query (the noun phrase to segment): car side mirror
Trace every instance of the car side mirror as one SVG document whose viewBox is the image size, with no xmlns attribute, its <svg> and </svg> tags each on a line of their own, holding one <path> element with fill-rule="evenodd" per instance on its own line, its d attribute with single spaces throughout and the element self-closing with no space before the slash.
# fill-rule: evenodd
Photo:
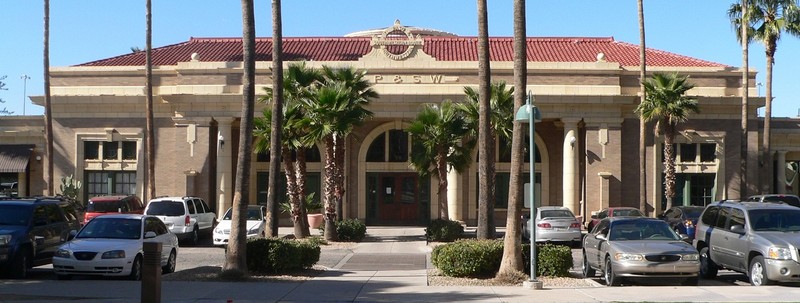
<svg viewBox="0 0 800 303">
<path fill-rule="evenodd" d="M 147 239 L 151 238 L 155 238 L 156 237 L 156 233 L 152 231 L 147 231 L 145 234 L 144 238 Z"/>
<path fill-rule="evenodd" d="M 595 235 L 595 237 L 596 239 L 606 241 L 607 239 L 606 235 L 602 234 L 599 234 Z"/>
<path fill-rule="evenodd" d="M 730 230 L 731 232 L 739 234 L 745 234 L 744 226 L 739 224 L 738 224 L 730 226 Z"/>
<path fill-rule="evenodd" d="M 679 234 L 681 240 L 688 242 L 692 243 L 691 242 L 689 236 L 685 234 Z"/>
<path fill-rule="evenodd" d="M 74 239 L 77 234 L 77 230 L 70 230 L 67 237 L 67 241 Z"/>
</svg>

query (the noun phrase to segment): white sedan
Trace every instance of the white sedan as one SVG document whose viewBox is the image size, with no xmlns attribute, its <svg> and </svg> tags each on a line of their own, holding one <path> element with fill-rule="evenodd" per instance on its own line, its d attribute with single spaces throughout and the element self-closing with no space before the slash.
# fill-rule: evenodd
<svg viewBox="0 0 800 303">
<path fill-rule="evenodd" d="M 247 210 L 247 217 L 246 221 L 247 231 L 247 238 L 260 237 L 264 237 L 266 221 L 266 207 L 258 205 L 248 205 Z M 216 245 L 223 246 L 228 244 L 230 234 L 231 230 L 232 210 L 230 207 L 214 229 L 213 234 L 213 244 Z"/>
<path fill-rule="evenodd" d="M 52 260 L 54 271 L 59 279 L 69 279 L 74 275 L 126 276 L 133 280 L 140 280 L 142 275 L 143 249 L 143 242 L 162 242 L 161 265 L 163 274 L 174 272 L 177 258 L 178 244 L 177 236 L 169 231 L 162 221 L 156 217 L 137 214 L 101 215 L 90 221 L 75 235 L 73 239 L 59 247 Z"/>
</svg>

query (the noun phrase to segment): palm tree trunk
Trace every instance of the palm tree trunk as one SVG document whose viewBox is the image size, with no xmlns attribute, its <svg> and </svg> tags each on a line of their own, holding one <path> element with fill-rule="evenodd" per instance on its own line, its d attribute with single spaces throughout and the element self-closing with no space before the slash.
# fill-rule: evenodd
<svg viewBox="0 0 800 303">
<path fill-rule="evenodd" d="M 335 170 L 334 147 L 333 135 L 325 136 L 324 142 L 325 146 L 325 179 L 324 177 L 325 189 L 324 203 L 325 221 L 324 238 L 328 241 L 338 241 L 338 236 L 335 223 L 336 217 L 335 184 Z"/>
<path fill-rule="evenodd" d="M 509 186 L 509 199 L 507 209 L 506 228 L 503 255 L 497 276 L 507 275 L 513 272 L 523 271 L 523 263 L 521 251 L 521 236 L 520 231 L 521 221 L 520 217 L 523 197 L 521 174 L 524 162 L 522 150 L 524 139 L 523 123 L 515 121 L 513 125 L 511 159 L 511 168 Z M 527 57 L 525 0 L 514 0 L 514 82 L 514 114 L 520 109 L 525 101 L 525 89 L 527 85 Z"/>
<path fill-rule="evenodd" d="M 282 145 L 282 154 L 285 155 L 282 159 L 287 185 L 287 193 L 291 207 L 291 213 L 290 213 L 293 224 L 293 233 L 296 238 L 304 238 L 308 236 L 308 228 L 303 229 L 304 219 L 303 221 L 304 211 L 304 201 L 300 199 L 301 197 L 299 190 L 297 179 L 297 173 L 295 169 L 295 166 L 290 156 L 291 152 L 287 145 Z"/>
<path fill-rule="evenodd" d="M 670 209 L 673 204 L 673 200 L 675 196 L 675 187 L 676 181 L 675 162 L 673 145 L 675 134 L 675 126 L 668 122 L 663 123 L 664 129 L 664 149 L 665 183 L 665 194 L 667 201 L 665 209 Z"/>
<path fill-rule="evenodd" d="M 335 186 L 334 190 L 336 211 L 336 220 L 341 221 L 345 216 L 343 212 L 344 184 L 345 178 L 344 174 L 345 158 L 345 144 L 346 137 L 338 134 L 334 134 L 334 158 L 335 164 L 334 169 L 335 175 L 334 173 Z"/>
<path fill-rule="evenodd" d="M 494 237 L 490 233 L 489 222 L 489 205 L 491 192 L 489 178 L 489 150 L 490 123 L 489 119 L 490 103 L 490 83 L 491 83 L 489 59 L 488 25 L 487 8 L 487 0 L 477 0 L 478 24 L 478 67 L 479 89 L 479 123 L 478 128 L 479 136 L 478 140 L 479 160 L 479 184 L 478 207 L 478 218 L 476 234 L 478 239 L 489 239 Z"/>
<path fill-rule="evenodd" d="M 448 166 L 447 161 L 447 150 L 442 146 L 440 146 L 435 160 L 438 177 L 438 185 L 437 189 L 439 209 L 440 210 L 439 215 L 439 219 L 449 220 L 448 199 L 447 195 L 448 185 L 447 170 Z"/>
<path fill-rule="evenodd" d="M 267 234 L 273 237 L 278 237 L 278 223 L 277 212 L 278 204 L 276 195 L 277 191 L 278 177 L 280 171 L 281 151 L 281 135 L 283 114 L 283 93 L 283 74 L 282 51 L 282 35 L 281 4 L 281 0 L 272 0 L 272 17 L 273 34 L 272 41 L 273 45 L 272 54 L 272 76 L 273 98 L 272 107 L 273 117 L 271 124 L 270 158 L 268 188 L 267 207 Z"/>
<path fill-rule="evenodd" d="M 45 107 L 44 112 L 45 119 L 46 163 L 44 174 L 46 184 L 45 195 L 55 195 L 54 189 L 53 138 L 52 112 L 49 69 L 50 65 L 49 60 L 49 0 L 44 0 L 44 37 L 43 60 L 44 70 L 43 74 L 44 82 Z"/>
<path fill-rule="evenodd" d="M 766 53 L 766 76 L 765 111 L 763 137 L 763 145 L 762 150 L 763 154 L 762 158 L 764 175 L 760 180 L 767 183 L 761 185 L 762 191 L 769 192 L 777 192 L 777 188 L 773 188 L 774 173 L 772 167 L 771 136 L 771 123 L 772 101 L 772 81 L 774 61 L 774 57 L 777 41 L 771 40 L 767 42 Z"/>
<path fill-rule="evenodd" d="M 154 137 L 154 122 L 153 99 L 152 76 L 152 25 L 151 0 L 146 0 L 146 44 L 145 48 L 146 66 L 146 128 L 145 141 L 146 158 L 144 159 L 147 166 L 145 182 L 146 182 L 146 192 L 143 199 L 146 201 L 156 196 L 155 189 L 155 160 Z"/>
<path fill-rule="evenodd" d="M 295 163 L 297 176 L 296 177 L 297 188 L 298 194 L 298 198 L 305 207 L 306 196 L 307 198 L 305 181 L 307 176 L 306 156 L 305 153 L 307 148 L 301 147 L 296 150 L 297 155 Z M 302 234 L 309 236 L 310 234 L 307 215 L 308 211 L 304 206 L 301 209 L 302 230 Z"/>
<path fill-rule="evenodd" d="M 647 215 L 647 198 L 646 175 L 646 138 L 647 130 L 646 121 L 640 118 L 639 123 L 639 208 L 642 213 Z M 644 103 L 646 99 L 646 93 L 644 83 L 646 75 L 646 46 L 644 17 L 643 0 L 637 0 L 640 43 L 639 51 L 640 55 L 640 103 Z"/>
<path fill-rule="evenodd" d="M 749 52 L 748 48 L 749 44 L 749 40 L 747 30 L 747 20 L 749 20 L 748 11 L 748 0 L 742 0 L 742 13 L 741 30 L 742 56 L 742 99 L 741 120 L 740 163 L 740 198 L 743 199 L 747 197 L 748 190 L 747 175 L 748 141 L 748 115 L 749 76 L 748 74 L 749 68 Z"/>
<path fill-rule="evenodd" d="M 232 212 L 231 236 L 226 255 L 225 270 L 237 270 L 246 275 L 248 274 L 246 255 L 246 221 L 247 207 L 249 203 L 251 158 L 255 94 L 255 25 L 253 0 L 241 0 L 243 27 L 243 95 L 239 139 L 238 154 Z"/>
</svg>

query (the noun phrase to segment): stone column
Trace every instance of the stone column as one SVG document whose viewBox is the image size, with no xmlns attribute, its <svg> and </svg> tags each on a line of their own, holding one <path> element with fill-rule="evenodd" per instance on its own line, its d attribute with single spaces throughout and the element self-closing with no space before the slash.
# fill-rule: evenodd
<svg viewBox="0 0 800 303">
<path fill-rule="evenodd" d="M 223 213 L 231 206 L 234 192 L 233 185 L 232 151 L 235 146 L 233 146 L 232 133 L 232 123 L 234 118 L 228 117 L 214 118 L 218 122 L 217 147 L 217 177 L 216 175 L 217 187 L 216 191 L 218 207 L 217 208 L 220 213 Z"/>
<path fill-rule="evenodd" d="M 787 151 L 776 151 L 776 173 L 777 175 L 775 179 L 776 181 L 776 193 L 782 193 L 780 194 L 786 193 L 786 155 Z"/>
<path fill-rule="evenodd" d="M 450 169 L 447 174 L 448 186 L 447 192 L 448 204 L 448 215 L 450 220 L 461 221 L 465 221 L 462 217 L 463 212 L 460 206 L 460 202 L 461 200 L 459 194 L 460 190 L 460 186 L 461 175 L 454 169 Z"/>
<path fill-rule="evenodd" d="M 578 152 L 577 123 L 581 120 L 574 118 L 562 119 L 564 127 L 563 156 L 563 182 L 562 186 L 563 194 L 562 206 L 569 208 L 574 214 L 580 211 L 578 203 L 577 194 L 578 188 L 577 184 L 578 176 Z"/>
</svg>

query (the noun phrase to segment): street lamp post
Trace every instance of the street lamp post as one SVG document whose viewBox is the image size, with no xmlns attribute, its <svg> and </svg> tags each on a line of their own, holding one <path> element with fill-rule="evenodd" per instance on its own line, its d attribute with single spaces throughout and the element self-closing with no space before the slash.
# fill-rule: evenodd
<svg viewBox="0 0 800 303">
<path fill-rule="evenodd" d="M 535 193 L 535 142 L 534 138 L 535 128 L 535 122 L 541 121 L 541 117 L 538 108 L 533 105 L 533 98 L 532 93 L 529 89 L 525 105 L 519 108 L 515 115 L 515 121 L 529 124 L 529 189 L 528 205 L 530 210 L 530 216 L 528 224 L 530 224 L 530 241 L 531 245 L 530 256 L 531 272 L 530 277 L 529 286 L 535 289 L 542 289 L 542 283 L 536 279 L 536 265 L 537 261 L 536 254 L 535 234 L 536 230 L 535 219 L 536 208 Z"/>
<path fill-rule="evenodd" d="M 32 78 L 24 74 L 20 77 L 23 81 L 23 116 L 26 114 L 25 111 L 27 100 L 27 94 L 26 92 L 27 80 Z"/>
</svg>

